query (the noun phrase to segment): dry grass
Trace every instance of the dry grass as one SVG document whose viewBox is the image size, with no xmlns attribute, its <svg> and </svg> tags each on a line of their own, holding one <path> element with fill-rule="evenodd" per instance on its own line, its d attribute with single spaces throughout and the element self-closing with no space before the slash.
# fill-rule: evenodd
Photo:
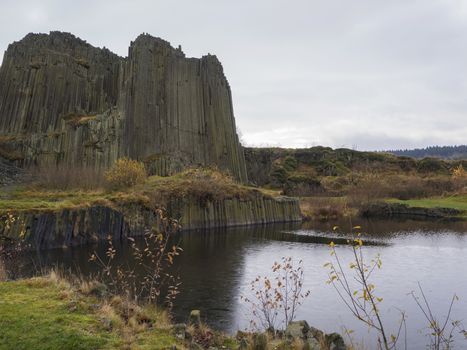
<svg viewBox="0 0 467 350">
<path fill-rule="evenodd" d="M 357 174 L 353 176 L 351 183 L 346 186 L 345 194 L 348 196 L 350 205 L 355 206 L 366 205 L 373 201 L 385 198 L 395 198 L 403 200 L 423 198 L 435 196 L 443 196 L 449 194 L 462 193 L 467 183 L 467 179 L 461 178 L 461 179 L 446 175 L 428 176 L 424 177 L 414 174 Z"/>
<path fill-rule="evenodd" d="M 349 215 L 353 215 L 355 210 L 350 208 L 345 197 L 301 197 L 300 200 L 300 208 L 305 220 L 311 220 L 315 219 L 322 220 L 336 219 L 341 217 L 345 217 Z"/>
<path fill-rule="evenodd" d="M 112 167 L 105 172 L 104 176 L 107 186 L 111 189 L 123 189 L 131 187 L 135 185 L 144 183 L 147 178 L 147 174 L 144 163 L 134 160 L 127 158 L 119 158 Z"/>
<path fill-rule="evenodd" d="M 105 330 L 117 336 L 121 342 L 120 348 L 127 349 L 132 349 L 142 342 L 149 341 L 148 345 L 162 343 L 166 345 L 172 344 L 176 341 L 172 334 L 172 329 L 173 325 L 166 310 L 161 310 L 153 304 L 139 304 L 122 296 L 116 295 L 112 296 L 106 293 L 106 287 L 101 282 L 93 280 L 88 280 L 72 275 L 66 275 L 52 269 L 46 278 L 39 278 L 28 280 L 36 287 L 41 283 L 45 286 L 52 284 L 56 286 L 59 290 L 59 298 L 63 300 L 75 300 L 81 303 L 92 303 L 93 307 L 89 305 L 84 308 L 92 312 L 97 319 L 102 323 Z"/>
<path fill-rule="evenodd" d="M 151 176 L 144 185 L 136 186 L 133 191 L 143 193 L 157 204 L 165 204 L 171 199 L 193 198 L 197 200 L 202 204 L 208 202 L 222 200 L 228 198 L 236 198 L 244 200 L 255 198 L 262 195 L 269 196 L 270 194 L 251 187 L 244 186 L 237 183 L 228 175 L 212 168 L 205 169 L 189 169 L 181 173 L 168 177 Z"/>
<path fill-rule="evenodd" d="M 80 167 L 67 166 L 63 165 L 58 167 L 54 166 L 30 168 L 29 171 L 32 177 L 32 180 L 39 188 L 51 190 L 65 190 L 78 189 L 86 191 L 102 189 L 105 183 L 102 170 L 91 167 L 84 166 Z"/>
</svg>

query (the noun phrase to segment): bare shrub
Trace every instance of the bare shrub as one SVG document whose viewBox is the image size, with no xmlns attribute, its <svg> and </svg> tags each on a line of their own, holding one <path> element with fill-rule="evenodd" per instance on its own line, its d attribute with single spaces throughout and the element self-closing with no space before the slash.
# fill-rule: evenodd
<svg viewBox="0 0 467 350">
<path fill-rule="evenodd" d="M 24 223 L 20 218 L 12 213 L 8 212 L 0 217 L 0 281 L 18 277 L 21 264 L 19 263 L 21 254 L 27 246 L 24 241 L 26 231 Z M 19 232 L 19 236 L 15 237 L 10 234 L 11 229 L 15 229 L 15 232 Z"/>
<path fill-rule="evenodd" d="M 384 324 L 379 308 L 379 304 L 383 301 L 382 297 L 377 296 L 376 287 L 371 281 L 371 277 L 374 271 L 381 268 L 382 262 L 379 255 L 367 263 L 362 251 L 363 242 L 360 237 L 360 233 L 356 232 L 348 242 L 352 251 L 352 259 L 348 264 L 348 272 L 345 267 L 346 263 L 342 261 L 337 252 L 333 242 L 330 243 L 331 253 L 333 261 L 327 263 L 323 266 L 329 268 L 329 280 L 326 282 L 333 285 L 340 298 L 356 319 L 364 323 L 371 329 L 375 330 L 378 335 L 378 348 L 387 350 L 396 348 L 401 332 L 402 326 L 405 322 L 405 314 L 403 313 L 398 331 L 393 334 L 389 334 Z M 357 230 L 361 228 L 357 226 L 352 229 Z"/>
<path fill-rule="evenodd" d="M 368 204 L 375 200 L 383 198 L 395 198 L 403 200 L 450 194 L 460 191 L 467 183 L 467 179 L 463 181 L 462 179 L 443 175 L 423 177 L 419 175 L 407 174 L 387 174 L 366 173 L 362 174 L 356 174 L 352 176 L 347 192 L 350 204 L 355 206 L 359 206 L 363 204 Z"/>
<path fill-rule="evenodd" d="M 163 210 L 157 208 L 156 213 L 159 217 L 161 229 L 147 231 L 143 238 L 143 247 L 139 248 L 132 237 L 128 238 L 132 245 L 130 251 L 135 259 L 131 264 L 122 265 L 115 262 L 117 251 L 113 244 L 111 235 L 108 239 L 108 248 L 104 257 L 95 252 L 91 255 L 90 261 L 97 263 L 100 267 L 102 272 L 98 279 L 108 286 L 112 295 L 123 295 L 129 299 L 137 301 L 143 299 L 150 303 L 157 303 L 160 299 L 161 293 L 166 291 L 165 300 L 166 305 L 170 310 L 178 293 L 179 282 L 177 276 L 173 275 L 170 271 L 175 259 L 181 252 L 181 248 L 176 245 L 170 245 L 171 238 L 179 226 L 177 221 L 169 218 Z M 136 274 L 135 270 L 145 271 L 141 281 Z"/>
<path fill-rule="evenodd" d="M 147 177 L 147 173 L 145 168 L 144 163 L 134 160 L 126 158 L 119 158 L 115 163 L 110 169 L 106 171 L 104 175 L 106 182 L 110 188 L 115 189 L 119 189 L 133 186 L 140 183 L 144 183 Z"/>
<path fill-rule="evenodd" d="M 253 328 L 260 328 L 274 330 L 281 324 L 287 325 L 294 320 L 297 311 L 304 299 L 309 296 L 310 291 L 303 291 L 304 275 L 303 262 L 301 259 L 295 267 L 291 257 L 283 257 L 280 263 L 275 262 L 271 268 L 273 277 L 263 276 L 257 276 L 250 284 L 252 296 L 241 296 L 241 300 L 247 303 L 251 307 L 252 313 L 255 319 L 250 322 Z"/>
<path fill-rule="evenodd" d="M 423 314 L 428 324 L 428 335 L 430 340 L 430 344 L 427 348 L 435 350 L 448 350 L 453 348 L 454 339 L 453 334 L 456 330 L 465 335 L 467 335 L 466 331 L 462 329 L 460 322 L 457 320 L 451 320 L 451 314 L 454 303 L 459 298 L 454 294 L 451 300 L 447 314 L 442 320 L 439 320 L 437 316 L 433 314 L 431 307 L 420 283 L 418 283 L 420 295 L 419 297 L 413 290 L 411 293 L 412 297 Z"/>
<path fill-rule="evenodd" d="M 405 334 L 405 343 L 403 347 L 407 348 L 406 315 L 404 311 L 400 311 L 401 317 L 398 329 L 394 333 L 389 333 L 385 326 L 379 305 L 383 302 L 383 298 L 378 296 L 375 285 L 371 282 L 373 273 L 382 268 L 382 261 L 379 254 L 369 261 L 364 257 L 363 250 L 364 243 L 360 237 L 360 225 L 352 228 L 352 237 L 347 241 L 353 254 L 350 261 L 343 261 L 336 250 L 334 242 L 330 242 L 332 261 L 325 264 L 324 267 L 329 268 L 329 277 L 328 284 L 332 284 L 341 300 L 355 318 L 377 332 L 377 348 L 388 350 L 397 348 L 403 329 Z M 467 338 L 467 332 L 458 320 L 452 320 L 450 316 L 454 303 L 457 299 L 456 295 L 452 296 L 447 315 L 441 319 L 432 313 L 431 307 L 419 283 L 420 297 L 414 292 L 410 293 L 427 320 L 430 339 L 428 349 L 439 350 L 448 350 L 453 347 L 454 339 L 453 334 L 456 330 Z M 346 329 L 345 332 L 351 339 L 351 330 Z"/>
<path fill-rule="evenodd" d="M 354 179 L 354 184 L 350 188 L 348 195 L 349 195 L 349 201 L 352 205 L 359 206 L 363 204 L 368 204 L 377 199 L 385 196 L 388 191 L 387 185 L 382 175 L 377 173 L 366 173 L 360 174 Z"/>
<path fill-rule="evenodd" d="M 29 170 L 36 184 L 46 189 L 63 190 L 79 189 L 86 190 L 94 190 L 103 188 L 104 184 L 103 175 L 103 170 L 88 166 L 71 166 L 62 165 L 58 166 L 47 166 L 32 168 Z"/>
</svg>

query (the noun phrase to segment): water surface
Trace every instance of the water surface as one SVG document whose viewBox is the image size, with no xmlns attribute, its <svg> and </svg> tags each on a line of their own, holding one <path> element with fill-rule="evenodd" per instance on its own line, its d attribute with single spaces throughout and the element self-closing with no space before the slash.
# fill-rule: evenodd
<svg viewBox="0 0 467 350">
<path fill-rule="evenodd" d="M 344 326 L 355 331 L 355 340 L 364 342 L 370 349 L 375 335 L 369 334 L 367 328 L 354 319 L 350 312 L 340 300 L 332 286 L 325 283 L 328 278 L 327 270 L 322 265 L 331 260 L 328 243 L 332 241 L 345 243 L 351 223 L 345 222 L 337 223 L 334 222 L 246 227 L 185 232 L 176 237 L 184 251 L 174 266 L 182 278 L 181 293 L 176 301 L 175 314 L 178 320 L 183 322 L 191 309 L 201 309 L 202 314 L 213 327 L 231 332 L 248 327 L 251 318 L 249 307 L 240 300 L 240 295 L 248 295 L 250 282 L 258 275 L 271 274 L 270 266 L 284 256 L 292 256 L 296 261 L 303 259 L 305 271 L 305 288 L 311 290 L 310 297 L 305 300 L 298 313 L 298 319 L 306 319 L 311 325 L 329 332 L 341 332 Z M 454 292 L 459 296 L 452 313 L 452 319 L 463 321 L 467 326 L 467 222 L 431 221 L 406 221 L 372 221 L 360 222 L 367 243 L 364 249 L 366 256 L 370 258 L 379 253 L 383 262 L 382 269 L 375 273 L 373 282 L 376 286 L 378 295 L 384 298 L 381 309 L 388 330 L 396 331 L 401 309 L 407 314 L 407 339 L 410 349 L 423 349 L 428 342 L 426 324 L 421 313 L 409 293 L 418 289 L 417 283 L 421 284 L 429 300 L 434 314 L 444 317 Z M 92 247 L 80 247 L 37 252 L 24 259 L 37 268 L 59 264 L 87 274 L 95 272 L 97 267 L 87 261 L 93 250 L 105 251 L 105 244 Z M 350 261 L 351 249 L 343 243 L 337 247 L 338 254 L 346 261 Z M 118 258 L 122 263 L 132 259 L 126 245 L 117 246 L 120 253 Z M 456 332 L 457 349 L 467 349 L 467 342 Z M 336 225 L 340 226 L 336 232 L 332 228 Z"/>
</svg>

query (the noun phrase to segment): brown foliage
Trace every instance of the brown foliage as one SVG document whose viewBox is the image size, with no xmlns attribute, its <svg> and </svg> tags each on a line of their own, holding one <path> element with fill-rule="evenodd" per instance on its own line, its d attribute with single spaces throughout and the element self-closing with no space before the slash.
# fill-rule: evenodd
<svg viewBox="0 0 467 350">
<path fill-rule="evenodd" d="M 336 219 L 350 214 L 349 209 L 347 203 L 345 199 L 341 197 L 307 197 L 300 199 L 300 208 L 305 220 L 317 219 L 320 220 Z"/>
<path fill-rule="evenodd" d="M 137 184 L 144 183 L 147 177 L 147 173 L 145 168 L 144 163 L 134 160 L 127 158 L 119 158 L 115 163 L 110 169 L 106 171 L 104 175 L 107 185 L 112 189 L 119 189 L 133 186 Z"/>
<path fill-rule="evenodd" d="M 227 198 L 251 199 L 260 192 L 258 192 L 235 183 L 231 176 L 218 170 L 217 168 L 193 168 L 185 171 L 170 178 L 159 178 L 157 182 L 157 186 L 153 187 L 147 194 L 152 198 L 155 204 L 161 204 L 166 205 L 171 199 L 175 199 L 191 198 L 195 199 L 202 205 Z"/>
<path fill-rule="evenodd" d="M 467 185 L 467 179 L 463 179 L 440 175 L 436 176 L 424 177 L 417 175 L 406 174 L 402 175 L 398 174 L 356 174 L 352 180 L 352 182 L 348 187 L 347 193 L 349 197 L 349 202 L 353 205 L 369 204 L 372 201 L 384 198 L 395 198 L 403 200 L 409 199 L 443 195 L 460 192 Z"/>
<path fill-rule="evenodd" d="M 30 170 L 33 179 L 39 186 L 47 189 L 64 190 L 76 189 L 87 190 L 93 190 L 102 188 L 104 185 L 104 180 L 102 174 L 102 170 L 87 166 L 78 167 L 74 166 L 67 166 L 64 165 L 60 166 L 48 166 L 32 168 Z"/>
</svg>

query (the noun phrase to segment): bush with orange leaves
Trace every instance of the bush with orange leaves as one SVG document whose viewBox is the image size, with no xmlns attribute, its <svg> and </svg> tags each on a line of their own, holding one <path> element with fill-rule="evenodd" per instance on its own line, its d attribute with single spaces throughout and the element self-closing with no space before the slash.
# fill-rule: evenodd
<svg viewBox="0 0 467 350">
<path fill-rule="evenodd" d="M 115 163 L 110 169 L 105 172 L 104 176 L 106 181 L 108 185 L 111 189 L 119 189 L 133 186 L 137 184 L 144 183 L 147 177 L 147 173 L 144 164 L 141 162 L 127 158 L 119 158 Z"/>
</svg>

